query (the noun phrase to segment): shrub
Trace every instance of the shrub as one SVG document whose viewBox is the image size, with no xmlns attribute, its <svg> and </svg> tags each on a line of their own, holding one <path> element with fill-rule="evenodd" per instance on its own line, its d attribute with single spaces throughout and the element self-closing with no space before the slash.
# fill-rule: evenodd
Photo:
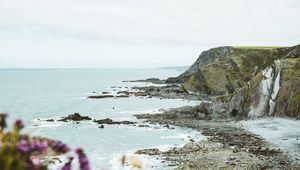
<svg viewBox="0 0 300 170">
<path fill-rule="evenodd" d="M 46 159 L 54 155 L 60 155 L 68 153 L 71 151 L 70 147 L 60 141 L 47 139 L 49 138 L 34 137 L 27 135 L 21 134 L 20 131 L 24 128 L 24 124 L 22 120 L 15 121 L 14 125 L 11 131 L 6 131 L 7 124 L 6 123 L 7 114 L 3 113 L 0 113 L 0 170 L 46 170 L 50 164 L 49 160 Z M 91 170 L 87 156 L 80 147 L 79 149 L 76 149 L 76 152 L 81 170 Z M 69 159 L 62 168 L 62 170 L 72 170 L 72 162 L 74 158 L 70 157 Z"/>
</svg>

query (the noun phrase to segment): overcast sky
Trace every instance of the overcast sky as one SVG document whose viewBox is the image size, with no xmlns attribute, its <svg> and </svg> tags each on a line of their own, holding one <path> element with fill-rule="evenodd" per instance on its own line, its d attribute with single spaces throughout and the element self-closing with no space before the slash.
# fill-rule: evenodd
<svg viewBox="0 0 300 170">
<path fill-rule="evenodd" d="M 232 45 L 263 45 L 288 46 L 300 44 L 300 0 L 295 0 L 0 0 L 0 68 L 14 67 L 28 68 L 97 67 L 150 67 L 191 65 L 203 50 L 217 46 Z"/>
</svg>

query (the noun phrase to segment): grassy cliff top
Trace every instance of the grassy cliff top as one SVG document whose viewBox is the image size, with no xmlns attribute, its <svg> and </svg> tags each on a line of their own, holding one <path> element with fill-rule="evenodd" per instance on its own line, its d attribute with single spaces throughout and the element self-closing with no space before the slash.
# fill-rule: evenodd
<svg viewBox="0 0 300 170">
<path fill-rule="evenodd" d="M 271 49 L 280 48 L 284 48 L 284 46 L 233 46 L 233 48 L 244 49 Z"/>
</svg>

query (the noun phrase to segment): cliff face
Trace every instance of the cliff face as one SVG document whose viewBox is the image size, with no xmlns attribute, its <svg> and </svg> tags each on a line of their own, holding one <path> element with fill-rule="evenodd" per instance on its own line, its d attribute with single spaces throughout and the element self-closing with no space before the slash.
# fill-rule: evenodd
<svg viewBox="0 0 300 170">
<path fill-rule="evenodd" d="M 223 47 L 211 49 L 202 53 L 196 62 L 184 73 L 178 77 L 168 79 L 168 82 L 175 82 L 183 84 L 183 88 L 189 91 L 200 93 L 205 93 L 213 96 L 217 96 L 214 102 L 222 103 L 225 111 L 222 112 L 223 116 L 246 117 L 271 116 L 281 116 L 300 117 L 300 45 L 294 47 L 284 48 L 245 48 Z M 219 111 L 212 109 L 214 113 Z"/>
<path fill-rule="evenodd" d="M 237 90 L 242 87 L 262 70 L 273 63 L 276 60 L 281 58 L 286 55 L 291 50 L 288 48 L 259 48 L 257 49 L 249 48 L 220 47 L 218 48 L 214 48 L 204 52 L 200 55 L 197 61 L 185 72 L 181 75 L 175 78 L 170 78 L 166 81 L 169 83 L 183 83 L 183 87 L 188 91 L 205 93 L 209 95 L 222 95 L 234 93 Z"/>
</svg>

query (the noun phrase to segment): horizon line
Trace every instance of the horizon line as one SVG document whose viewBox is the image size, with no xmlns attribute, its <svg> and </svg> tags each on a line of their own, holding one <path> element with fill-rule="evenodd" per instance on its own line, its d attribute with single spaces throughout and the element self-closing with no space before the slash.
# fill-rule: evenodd
<svg viewBox="0 0 300 170">
<path fill-rule="evenodd" d="M 188 66 L 182 65 L 180 66 L 166 66 L 148 67 L 0 67 L 0 70 L 63 70 L 63 69 L 65 70 L 70 69 L 68 70 L 75 69 L 173 69 L 185 67 L 190 67 Z"/>
</svg>

